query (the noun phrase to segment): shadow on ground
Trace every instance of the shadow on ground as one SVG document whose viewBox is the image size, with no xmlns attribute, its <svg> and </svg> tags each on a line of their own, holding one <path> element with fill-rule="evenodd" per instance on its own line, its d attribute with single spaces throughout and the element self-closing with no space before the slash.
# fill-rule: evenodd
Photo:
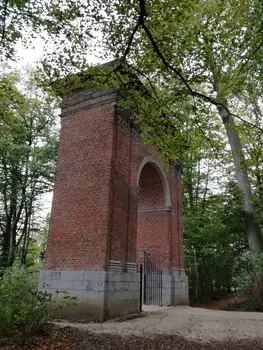
<svg viewBox="0 0 263 350">
<path fill-rule="evenodd" d="M 59 330 L 55 336 L 45 335 L 33 337 L 27 342 L 23 344 L 18 344 L 2 347 L 0 349 L 3 350 L 16 350 L 20 349 L 49 350 L 47 349 L 58 350 L 111 350 L 115 349 L 136 350 L 144 349 L 161 350 L 171 349 L 178 350 L 190 350 L 194 349 L 203 350 L 227 350 L 257 350 L 263 349 L 263 341 L 259 339 L 234 341 L 229 340 L 221 342 L 214 342 L 203 343 L 187 340 L 179 336 L 169 336 L 139 337 L 123 337 L 115 335 L 105 334 L 93 334 L 89 332 L 68 327 Z"/>
</svg>

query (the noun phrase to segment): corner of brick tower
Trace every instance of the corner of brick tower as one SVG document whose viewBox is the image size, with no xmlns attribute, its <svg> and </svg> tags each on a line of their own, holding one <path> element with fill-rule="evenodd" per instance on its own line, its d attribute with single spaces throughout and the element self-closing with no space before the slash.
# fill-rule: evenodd
<svg viewBox="0 0 263 350">
<path fill-rule="evenodd" d="M 140 311 L 141 297 L 141 276 L 137 271 L 137 263 L 140 263 L 140 254 L 145 250 L 151 252 L 152 256 L 164 272 L 163 279 L 163 304 L 184 304 L 188 302 L 188 293 L 187 278 L 184 274 L 181 211 L 181 172 L 179 167 L 174 167 L 168 171 L 164 170 L 158 153 L 152 146 L 144 144 L 140 135 L 129 119 L 129 113 L 118 108 L 118 92 L 113 89 L 104 89 L 90 90 L 83 88 L 73 92 L 64 98 L 61 117 L 61 126 L 53 200 L 45 262 L 45 270 L 41 272 L 38 289 L 48 291 L 58 299 L 62 296 L 57 291 L 62 289 L 78 299 L 77 305 L 63 311 L 62 317 L 78 319 L 99 319 L 116 317 Z"/>
</svg>

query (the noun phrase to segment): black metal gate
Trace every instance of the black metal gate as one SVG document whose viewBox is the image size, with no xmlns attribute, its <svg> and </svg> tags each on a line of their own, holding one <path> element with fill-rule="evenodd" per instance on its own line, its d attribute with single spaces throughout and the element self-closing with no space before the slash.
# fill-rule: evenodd
<svg viewBox="0 0 263 350">
<path fill-rule="evenodd" d="M 149 253 L 145 252 L 144 253 L 144 260 L 143 273 L 144 277 L 143 282 L 143 298 L 144 304 L 149 305 L 157 305 L 162 306 L 162 270 L 151 260 L 150 255 Z"/>
</svg>

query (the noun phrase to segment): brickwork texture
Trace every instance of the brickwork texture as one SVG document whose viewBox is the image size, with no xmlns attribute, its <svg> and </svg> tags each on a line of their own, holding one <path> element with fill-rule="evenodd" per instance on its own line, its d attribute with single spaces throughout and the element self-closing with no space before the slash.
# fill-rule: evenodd
<svg viewBox="0 0 263 350">
<path fill-rule="evenodd" d="M 111 261 L 118 263 L 123 274 L 127 271 L 127 263 L 139 264 L 143 250 L 151 254 L 153 259 L 168 275 L 172 276 L 172 268 L 184 270 L 182 226 L 181 213 L 182 200 L 181 177 L 181 169 L 178 163 L 168 169 L 161 161 L 157 151 L 150 144 L 145 144 L 129 118 L 129 114 L 118 107 L 118 92 L 112 89 L 91 91 L 80 88 L 64 98 L 62 110 L 61 126 L 54 193 L 45 263 L 45 273 L 65 273 L 82 271 L 84 275 L 89 272 L 108 272 Z M 78 289 L 73 279 L 71 290 L 78 290 L 77 294 L 84 298 L 85 289 Z M 109 293 L 103 291 L 103 303 L 109 302 Z M 42 274 L 42 284 L 51 279 Z M 133 311 L 138 309 L 138 299 L 134 304 Z M 138 292 L 130 294 L 139 299 Z M 41 288 L 51 289 L 47 285 Z M 56 282 L 52 282 L 52 290 Z"/>
</svg>

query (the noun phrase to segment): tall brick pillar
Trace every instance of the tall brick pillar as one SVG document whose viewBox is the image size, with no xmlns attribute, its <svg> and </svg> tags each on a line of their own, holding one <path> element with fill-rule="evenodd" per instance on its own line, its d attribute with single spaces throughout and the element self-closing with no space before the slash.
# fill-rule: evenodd
<svg viewBox="0 0 263 350">
<path fill-rule="evenodd" d="M 181 170 L 175 167 L 168 172 L 164 171 L 158 160 L 158 153 L 153 147 L 144 144 L 138 132 L 131 123 L 128 112 L 118 107 L 118 92 L 113 89 L 89 90 L 82 88 L 74 91 L 64 98 L 62 107 L 61 124 L 56 176 L 45 264 L 45 270 L 40 274 L 39 289 L 46 290 L 59 298 L 58 290 L 67 290 L 69 295 L 78 297 L 78 305 L 65 311 L 65 317 L 80 319 L 96 319 L 119 316 L 139 311 L 140 299 L 140 276 L 137 272 L 137 264 L 140 253 L 144 250 L 151 252 L 155 260 L 164 270 L 164 304 L 187 303 L 187 279 L 184 274 L 183 264 L 181 211 Z M 152 230 L 153 236 L 149 236 Z"/>
</svg>

